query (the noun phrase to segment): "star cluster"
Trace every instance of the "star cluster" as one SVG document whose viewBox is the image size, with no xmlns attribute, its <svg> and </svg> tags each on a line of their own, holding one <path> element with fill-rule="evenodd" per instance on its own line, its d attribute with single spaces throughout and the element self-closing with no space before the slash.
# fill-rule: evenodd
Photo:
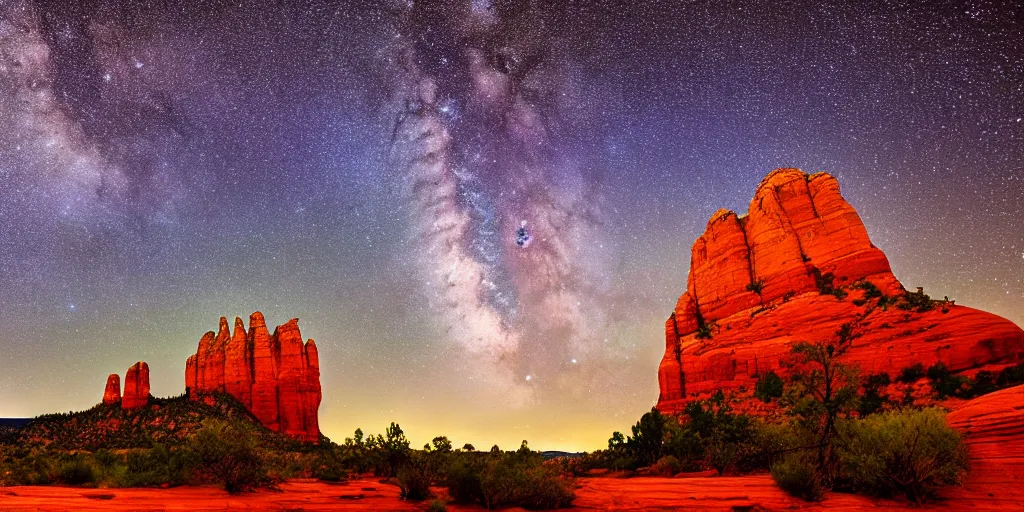
<svg viewBox="0 0 1024 512">
<path fill-rule="evenodd" d="M 181 393 L 185 359 L 220 316 L 263 311 L 271 324 L 299 316 L 304 336 L 317 339 L 323 367 L 322 429 L 333 439 L 398 421 L 414 440 L 444 434 L 459 442 L 575 449 L 598 449 L 611 431 L 624 429 L 657 399 L 656 369 L 663 349 L 662 323 L 685 285 L 690 245 L 720 206 L 743 212 L 760 178 L 778 166 L 833 173 L 904 284 L 1024 323 L 1024 8 L 1012 1 L 846 3 L 838 2 L 516 1 L 167 2 L 8 0 L 0 1 L 0 319 L 0 418 L 86 408 L 98 401 L 107 375 L 146 359 L 157 395 Z"/>
</svg>

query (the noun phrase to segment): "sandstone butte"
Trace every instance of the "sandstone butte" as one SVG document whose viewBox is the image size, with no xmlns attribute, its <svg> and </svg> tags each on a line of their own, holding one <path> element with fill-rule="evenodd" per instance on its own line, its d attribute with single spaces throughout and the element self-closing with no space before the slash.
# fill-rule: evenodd
<svg viewBox="0 0 1024 512">
<path fill-rule="evenodd" d="M 147 363 L 143 362 L 138 362 L 129 368 L 125 376 L 124 389 L 121 399 L 121 403 L 122 409 L 130 410 L 144 407 L 149 404 L 150 390 L 149 368 Z"/>
<path fill-rule="evenodd" d="M 118 374 L 110 374 L 108 377 L 103 397 L 102 403 L 106 405 L 113 405 L 118 403 L 121 401 L 120 378 Z"/>
<path fill-rule="evenodd" d="M 319 438 L 318 409 L 322 398 L 318 354 L 315 342 L 311 339 L 304 343 L 295 318 L 277 327 L 272 336 L 268 331 L 263 315 L 258 311 L 250 316 L 248 333 L 240 317 L 235 319 L 233 334 L 229 329 L 227 318 L 221 317 L 219 332 L 207 332 L 201 339 L 196 353 L 188 358 L 186 364 L 186 391 L 191 398 L 198 400 L 213 393 L 228 393 L 244 405 L 262 424 L 270 429 L 303 441 L 317 442 Z"/>
<path fill-rule="evenodd" d="M 784 376 L 794 342 L 830 341 L 844 324 L 853 324 L 858 335 L 844 355 L 845 363 L 858 365 L 862 374 L 887 373 L 895 377 L 901 370 L 918 362 L 927 367 L 941 360 L 952 372 L 966 372 L 984 368 L 995 370 L 1020 361 L 1024 355 L 1024 332 L 1015 324 L 996 315 L 947 302 L 926 312 L 879 306 L 877 300 L 868 300 L 858 281 L 870 282 L 887 297 L 903 296 L 905 289 L 893 274 L 885 254 L 871 243 L 864 225 L 854 208 L 841 196 L 837 179 L 825 173 L 810 175 L 796 169 L 776 169 L 761 182 L 744 217 L 727 210 L 716 211 L 693 246 L 687 286 L 666 323 L 666 350 L 659 368 L 659 411 L 670 413 L 680 412 L 688 401 L 706 396 L 718 390 L 753 389 L 759 376 L 771 370 Z M 833 287 L 849 292 L 845 299 L 822 293 L 819 277 L 831 274 Z"/>
</svg>

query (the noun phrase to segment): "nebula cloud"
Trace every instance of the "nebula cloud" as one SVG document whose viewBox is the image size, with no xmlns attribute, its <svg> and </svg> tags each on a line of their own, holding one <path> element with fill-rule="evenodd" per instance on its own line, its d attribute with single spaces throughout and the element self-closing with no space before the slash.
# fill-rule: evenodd
<svg viewBox="0 0 1024 512">
<path fill-rule="evenodd" d="M 165 157 L 180 140 L 165 106 L 153 104 L 162 91 L 147 90 L 140 84 L 146 50 L 144 41 L 135 47 L 122 41 L 127 30 L 101 11 L 85 21 L 76 17 L 74 12 L 48 14 L 48 23 L 34 4 L 20 1 L 0 2 L 0 132 L 8 134 L 0 139 L 0 154 L 5 160 L 4 178 L 15 187 L 4 187 L 1 193 L 45 199 L 41 208 L 54 219 L 96 225 L 111 225 L 130 221 L 139 216 L 158 220 L 172 214 L 176 202 L 181 199 L 181 184 L 175 172 L 168 168 Z"/>
<path fill-rule="evenodd" d="M 547 12 L 533 9 L 499 9 L 478 1 L 446 7 L 444 16 L 419 3 L 401 7 L 402 22 L 395 51 L 393 164 L 404 173 L 407 197 L 412 206 L 411 224 L 421 249 L 418 261 L 424 289 L 451 339 L 484 365 L 476 367 L 519 402 L 530 401 L 543 386 L 556 386 L 564 368 L 598 357 L 605 318 L 602 303 L 606 258 L 601 235 L 601 193 L 588 171 L 598 164 L 567 149 L 579 136 L 566 121 L 579 100 L 573 80 L 574 60 L 563 41 L 544 30 Z"/>
</svg>

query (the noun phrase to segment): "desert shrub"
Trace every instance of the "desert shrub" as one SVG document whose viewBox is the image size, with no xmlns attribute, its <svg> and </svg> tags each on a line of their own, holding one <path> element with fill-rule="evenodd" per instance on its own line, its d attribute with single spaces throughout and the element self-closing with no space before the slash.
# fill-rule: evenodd
<svg viewBox="0 0 1024 512">
<path fill-rule="evenodd" d="M 447 508 L 446 504 L 440 500 L 434 500 L 430 502 L 426 512 L 446 512 Z"/>
<path fill-rule="evenodd" d="M 164 445 L 159 445 L 149 450 L 136 450 L 128 453 L 126 457 L 126 469 L 121 477 L 121 486 L 128 487 L 138 487 L 155 486 L 170 482 L 170 454 Z"/>
<path fill-rule="evenodd" d="M 921 363 L 916 363 L 903 369 L 900 374 L 897 380 L 902 383 L 911 384 L 924 377 L 925 375 L 925 369 Z"/>
<path fill-rule="evenodd" d="M 544 461 L 542 456 L 522 447 L 518 452 L 484 454 L 462 453 L 453 458 L 447 472 L 449 495 L 458 503 L 466 504 L 475 502 L 489 509 L 510 506 L 517 506 L 529 509 L 549 509 L 569 506 L 575 497 L 572 479 L 563 474 L 557 461 Z"/>
<path fill-rule="evenodd" d="M 765 375 L 761 376 L 755 384 L 754 396 L 766 403 L 770 402 L 774 398 L 778 398 L 782 396 L 784 388 L 784 381 L 773 371 L 768 371 Z"/>
<path fill-rule="evenodd" d="M 679 471 L 696 471 L 704 468 L 707 457 L 707 452 L 705 446 L 705 440 L 695 431 L 687 425 L 683 425 L 676 421 L 667 421 L 663 441 L 664 453 L 672 456 L 680 465 Z"/>
<path fill-rule="evenodd" d="M 448 468 L 446 479 L 449 494 L 456 503 L 465 504 L 477 502 L 482 502 L 483 498 L 481 486 L 482 459 L 474 454 L 464 454 L 453 459 Z"/>
<path fill-rule="evenodd" d="M 809 501 L 820 501 L 824 496 L 825 489 L 817 468 L 817 464 L 808 453 L 791 453 L 771 465 L 770 472 L 773 479 L 780 488 L 791 495 Z"/>
<path fill-rule="evenodd" d="M 1006 387 L 1013 386 L 1024 382 L 1024 362 L 1001 370 L 996 380 L 997 385 L 1001 388 Z"/>
<path fill-rule="evenodd" d="M 671 455 L 667 455 L 658 460 L 652 467 L 652 472 L 658 475 L 669 477 L 678 473 L 683 469 L 679 459 Z"/>
<path fill-rule="evenodd" d="M 205 420 L 201 429 L 189 439 L 188 449 L 194 452 L 198 464 L 197 471 L 216 481 L 222 482 L 229 493 L 235 494 L 273 485 L 274 481 L 270 475 L 265 455 L 260 449 L 247 424 L 217 420 Z"/>
<path fill-rule="evenodd" d="M 707 464 L 722 474 L 740 464 L 751 450 L 750 442 L 753 435 L 750 416 L 743 414 L 734 413 L 722 393 L 718 392 L 709 399 L 689 403 L 684 410 L 689 419 L 686 428 L 690 429 L 702 440 L 704 449 L 707 455 Z"/>
<path fill-rule="evenodd" d="M 775 423 L 761 420 L 751 422 L 751 437 L 749 443 L 749 449 L 745 451 L 738 465 L 739 469 L 746 472 L 758 470 L 770 469 L 772 464 L 780 460 L 797 449 L 814 445 L 815 440 L 808 437 L 809 433 L 800 429 L 792 422 Z"/>
<path fill-rule="evenodd" d="M 712 330 L 710 325 L 704 324 L 700 324 L 696 332 L 696 339 L 710 339 L 713 335 Z"/>
<path fill-rule="evenodd" d="M 822 273 L 821 270 L 816 267 L 811 267 L 810 272 L 815 281 L 816 286 L 820 294 L 824 295 L 831 294 L 834 287 L 834 273 Z"/>
<path fill-rule="evenodd" d="M 909 311 L 924 312 L 932 310 L 936 303 L 920 289 L 914 292 L 906 291 L 903 296 L 898 298 L 896 304 L 897 308 Z"/>
<path fill-rule="evenodd" d="M 397 477 L 400 490 L 400 496 L 405 499 L 416 501 L 423 500 L 430 496 L 430 486 L 431 480 L 426 462 L 417 456 L 402 466 L 397 472 Z"/>
<path fill-rule="evenodd" d="M 946 424 L 944 412 L 931 408 L 922 410 L 891 411 L 844 424 L 846 441 L 840 449 L 841 475 L 854 491 L 880 496 L 889 496 L 900 493 L 919 503 L 935 496 L 935 491 L 941 486 L 958 484 L 967 468 L 967 451 L 960 434 Z"/>
<path fill-rule="evenodd" d="M 857 409 L 859 416 L 863 417 L 876 412 L 880 410 L 886 402 L 886 398 L 880 395 L 880 390 L 891 383 L 890 376 L 886 373 L 880 373 L 867 376 L 863 382 L 863 393 L 859 401 Z"/>
<path fill-rule="evenodd" d="M 943 362 L 938 362 L 927 369 L 927 375 L 931 382 L 932 387 L 940 399 L 957 395 L 966 382 L 964 377 L 952 374 Z"/>
<path fill-rule="evenodd" d="M 374 472 L 379 476 L 395 476 L 400 468 L 409 461 L 411 454 L 410 444 L 400 426 L 396 423 L 392 422 L 383 435 L 378 434 L 375 439 L 371 437 L 367 445 L 374 468 Z"/>
<path fill-rule="evenodd" d="M 97 481 L 98 473 L 97 469 L 91 460 L 85 456 L 72 456 L 71 458 L 60 463 L 58 467 L 56 480 L 62 483 L 72 485 L 78 485 L 91 484 Z"/>
<path fill-rule="evenodd" d="M 762 278 L 758 280 L 750 283 L 746 286 L 746 290 L 756 293 L 759 295 L 762 294 L 764 282 Z"/>
<path fill-rule="evenodd" d="M 883 295 L 876 285 L 866 280 L 860 280 L 853 284 L 854 288 L 864 290 L 864 299 L 868 300 L 876 298 L 881 298 Z"/>
<path fill-rule="evenodd" d="M 965 396 L 970 397 L 975 397 L 990 393 L 999 389 L 996 374 L 990 371 L 983 370 L 976 373 L 974 377 L 970 382 L 969 389 L 965 392 Z"/>
</svg>

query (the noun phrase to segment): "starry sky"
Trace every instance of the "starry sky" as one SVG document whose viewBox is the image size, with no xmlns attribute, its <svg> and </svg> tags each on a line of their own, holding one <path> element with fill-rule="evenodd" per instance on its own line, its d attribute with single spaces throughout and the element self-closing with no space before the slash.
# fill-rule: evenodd
<svg viewBox="0 0 1024 512">
<path fill-rule="evenodd" d="M 219 319 L 262 311 L 273 326 L 298 316 L 303 335 L 319 344 L 324 397 L 319 416 L 323 433 L 339 441 L 358 427 L 376 433 L 397 420 L 417 446 L 442 433 L 459 445 L 515 447 L 523 438 L 539 449 L 591 450 L 602 447 L 613 430 L 625 430 L 658 399 L 656 368 L 664 350 L 663 323 L 685 285 L 691 244 L 716 208 L 744 211 L 761 177 L 779 166 L 834 174 L 904 284 L 1024 323 L 1024 11 L 1014 0 L 961 2 L 637 1 L 247 2 L 0 0 L 0 418 L 85 409 L 100 401 L 107 373 L 122 373 L 136 360 L 148 361 L 155 396 L 182 393 L 185 359 Z"/>
</svg>

